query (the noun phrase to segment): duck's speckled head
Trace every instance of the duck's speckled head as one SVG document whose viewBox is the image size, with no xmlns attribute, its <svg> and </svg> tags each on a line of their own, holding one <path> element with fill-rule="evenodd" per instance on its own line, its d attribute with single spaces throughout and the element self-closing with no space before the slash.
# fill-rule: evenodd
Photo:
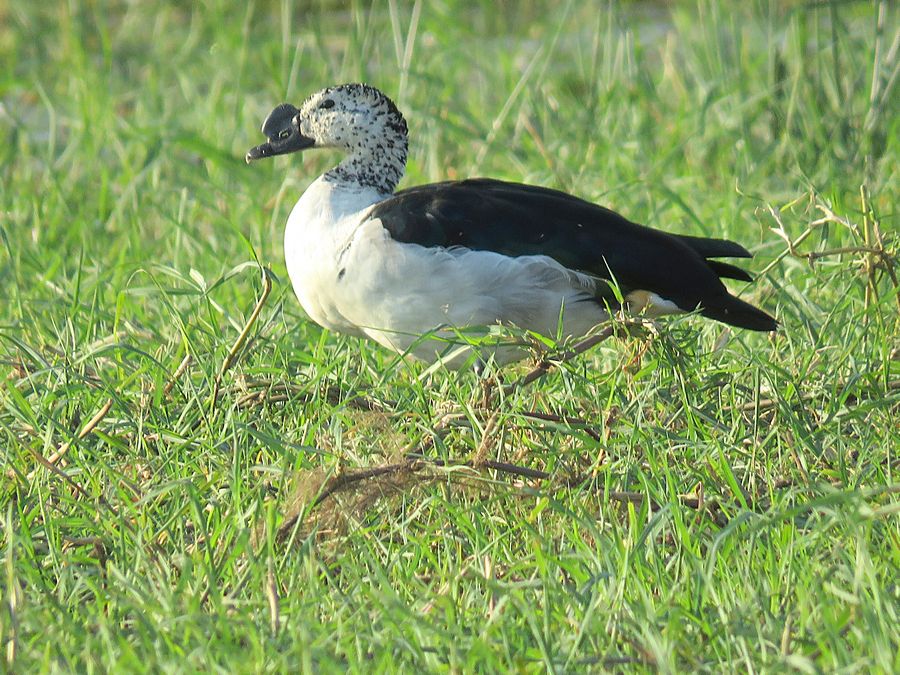
<svg viewBox="0 0 900 675">
<path fill-rule="evenodd" d="M 333 148 L 345 151 L 349 155 L 339 166 L 326 173 L 326 178 L 337 181 L 352 182 L 390 192 L 402 177 L 408 152 L 408 128 L 405 120 L 391 99 L 377 89 L 365 84 L 353 83 L 326 88 L 309 96 L 298 109 L 289 104 L 283 104 L 274 109 L 263 125 L 263 130 L 269 141 L 250 150 L 246 157 L 248 162 L 267 157 L 294 152 L 308 148 Z"/>
<path fill-rule="evenodd" d="M 392 140 L 398 136 L 406 138 L 408 125 L 392 100 L 376 88 L 363 84 L 345 84 L 324 89 L 312 95 L 304 101 L 295 119 L 301 134 L 315 140 L 317 147 L 330 147 L 343 149 L 352 152 L 360 146 L 383 138 Z"/>
</svg>

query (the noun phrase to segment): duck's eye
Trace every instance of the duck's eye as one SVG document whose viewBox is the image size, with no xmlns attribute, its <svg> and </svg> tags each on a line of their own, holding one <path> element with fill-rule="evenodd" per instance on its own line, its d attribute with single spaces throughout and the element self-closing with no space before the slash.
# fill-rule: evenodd
<svg viewBox="0 0 900 675">
<path fill-rule="evenodd" d="M 285 129 L 281 131 L 280 131 L 277 137 L 281 140 L 288 138 L 291 134 L 291 130 L 289 129 Z"/>
<path fill-rule="evenodd" d="M 334 100 L 330 99 L 326 99 L 320 104 L 319 108 L 322 109 L 329 109 L 335 106 L 335 104 Z"/>
</svg>

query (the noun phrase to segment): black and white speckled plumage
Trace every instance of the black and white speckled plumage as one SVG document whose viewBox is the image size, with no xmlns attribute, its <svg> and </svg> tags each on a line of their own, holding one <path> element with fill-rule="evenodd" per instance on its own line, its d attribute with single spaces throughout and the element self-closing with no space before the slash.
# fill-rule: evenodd
<svg viewBox="0 0 900 675">
<path fill-rule="evenodd" d="M 248 152 L 248 161 L 311 147 L 339 148 L 346 156 L 308 188 L 292 211 L 285 234 L 285 256 L 295 292 L 310 317 L 327 328 L 372 338 L 388 347 L 429 361 L 447 356 L 447 338 L 458 328 L 507 322 L 545 334 L 582 334 L 607 317 L 606 308 L 616 302 L 608 281 L 614 280 L 632 309 L 642 309 L 652 315 L 699 309 L 704 316 L 752 330 L 775 330 L 776 322 L 770 315 L 731 295 L 719 278 L 751 280 L 744 270 L 712 258 L 750 256 L 746 249 L 731 241 L 669 234 L 633 223 L 612 211 L 564 193 L 540 187 L 483 179 L 425 185 L 393 193 L 404 172 L 408 149 L 406 121 L 391 100 L 377 89 L 361 83 L 326 88 L 310 96 L 297 110 L 285 103 L 274 110 L 262 128 L 270 141 Z M 503 361 L 522 355 L 502 348 L 494 353 Z"/>
</svg>

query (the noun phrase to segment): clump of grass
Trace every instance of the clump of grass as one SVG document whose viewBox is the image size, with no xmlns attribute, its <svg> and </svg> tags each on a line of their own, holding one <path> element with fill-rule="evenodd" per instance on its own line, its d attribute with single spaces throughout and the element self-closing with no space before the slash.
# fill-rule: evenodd
<svg viewBox="0 0 900 675">
<path fill-rule="evenodd" d="M 898 670 L 897 460 L 900 389 L 896 217 L 898 9 L 891 3 L 637 5 L 518 4 L 513 14 L 486 2 L 298 8 L 290 2 L 258 2 L 239 13 L 219 2 L 201 8 L 13 2 L 0 9 L 0 204 L 0 374 L 0 470 L 0 655 L 7 670 L 304 669 L 604 670 L 613 669 Z M 754 250 L 757 280 L 740 291 L 779 316 L 781 330 L 770 339 L 687 317 L 602 342 L 574 358 L 558 358 L 570 345 L 545 344 L 554 363 L 520 387 L 535 363 L 502 371 L 503 383 L 424 369 L 362 342 L 327 333 L 303 318 L 285 278 L 280 236 L 288 210 L 305 185 L 335 158 L 316 154 L 247 169 L 241 160 L 271 106 L 336 82 L 362 78 L 394 95 L 410 121 L 413 149 L 406 184 L 481 174 L 563 188 L 665 230 L 738 239 Z"/>
</svg>

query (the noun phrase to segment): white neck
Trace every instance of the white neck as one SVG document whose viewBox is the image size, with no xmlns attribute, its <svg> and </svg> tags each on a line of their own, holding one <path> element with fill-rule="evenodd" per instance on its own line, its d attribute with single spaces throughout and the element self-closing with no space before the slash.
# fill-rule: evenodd
<svg viewBox="0 0 900 675">
<path fill-rule="evenodd" d="M 288 222 L 288 229 L 299 228 L 305 231 L 312 227 L 331 229 L 336 222 L 341 221 L 384 199 L 385 195 L 375 188 L 354 182 L 338 181 L 324 173 L 306 189 L 294 208 Z"/>
</svg>

